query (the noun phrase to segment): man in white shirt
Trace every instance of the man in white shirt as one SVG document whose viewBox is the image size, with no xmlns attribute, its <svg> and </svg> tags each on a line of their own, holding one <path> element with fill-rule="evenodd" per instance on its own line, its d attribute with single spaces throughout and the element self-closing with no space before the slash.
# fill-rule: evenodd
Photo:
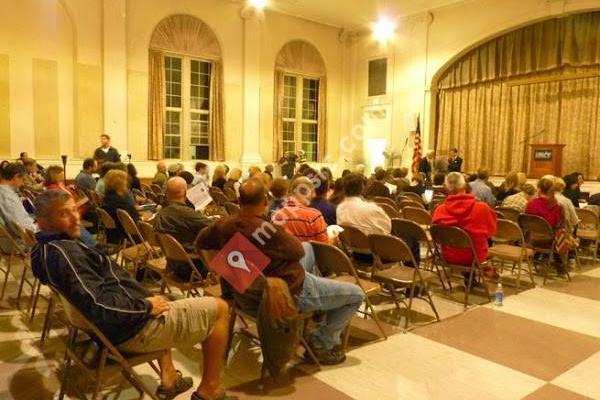
<svg viewBox="0 0 600 400">
<path fill-rule="evenodd" d="M 366 235 L 375 234 L 390 234 L 391 230 L 391 221 L 387 214 L 375 203 L 365 201 L 361 196 L 363 192 L 364 182 L 363 176 L 358 174 L 351 174 L 345 178 L 345 199 L 338 205 L 336 218 L 338 225 L 343 225 L 355 227 Z"/>
</svg>

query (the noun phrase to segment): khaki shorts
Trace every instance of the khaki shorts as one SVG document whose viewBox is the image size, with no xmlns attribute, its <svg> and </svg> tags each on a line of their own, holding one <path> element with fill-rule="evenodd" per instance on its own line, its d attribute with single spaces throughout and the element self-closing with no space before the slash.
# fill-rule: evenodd
<svg viewBox="0 0 600 400">
<path fill-rule="evenodd" d="M 150 319 L 144 327 L 132 338 L 117 346 L 122 351 L 129 353 L 143 353 L 169 349 L 178 345 L 192 345 L 202 342 L 210 333 L 217 317 L 218 308 L 216 299 L 209 297 L 201 297 L 199 298 L 189 298 L 170 302 L 168 311 L 155 318 Z"/>
</svg>

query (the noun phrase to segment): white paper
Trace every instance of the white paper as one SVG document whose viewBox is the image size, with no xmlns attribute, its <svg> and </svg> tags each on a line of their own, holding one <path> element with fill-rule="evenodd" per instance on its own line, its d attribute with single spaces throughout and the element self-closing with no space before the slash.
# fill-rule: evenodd
<svg viewBox="0 0 600 400">
<path fill-rule="evenodd" d="M 209 193 L 207 186 L 201 182 L 187 191 L 187 198 L 194 206 L 196 211 L 202 211 L 206 206 L 212 202 L 212 199 Z"/>
</svg>

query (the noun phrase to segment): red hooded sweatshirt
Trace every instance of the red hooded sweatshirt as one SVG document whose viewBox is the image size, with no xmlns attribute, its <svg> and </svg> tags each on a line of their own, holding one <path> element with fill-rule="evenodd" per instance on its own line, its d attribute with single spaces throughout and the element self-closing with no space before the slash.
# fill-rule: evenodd
<svg viewBox="0 0 600 400">
<path fill-rule="evenodd" d="M 452 226 L 460 227 L 466 231 L 472 239 L 474 247 L 480 262 L 486 261 L 488 254 L 488 245 L 487 240 L 496 233 L 497 220 L 495 212 L 485 203 L 477 200 L 474 195 L 465 193 L 448 196 L 442 204 L 437 207 L 433 215 L 433 224 Z M 460 265 L 470 265 L 472 261 L 471 251 L 463 249 L 459 249 L 443 246 L 442 251 L 443 255 L 447 262 Z"/>
</svg>

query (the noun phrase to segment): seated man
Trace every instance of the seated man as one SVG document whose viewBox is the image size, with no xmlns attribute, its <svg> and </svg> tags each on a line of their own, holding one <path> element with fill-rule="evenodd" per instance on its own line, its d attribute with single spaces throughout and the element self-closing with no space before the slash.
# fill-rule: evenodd
<svg viewBox="0 0 600 400">
<path fill-rule="evenodd" d="M 165 192 L 167 203 L 156 215 L 154 219 L 154 226 L 157 232 L 169 234 L 179 241 L 186 251 L 191 254 L 195 252 L 194 242 L 198 233 L 204 228 L 210 224 L 210 219 L 186 205 L 187 183 L 182 177 L 174 177 L 167 181 Z M 188 264 L 178 264 L 169 263 L 170 266 L 178 277 L 183 280 L 189 280 L 191 272 Z M 198 268 L 206 274 L 206 270 L 201 265 L 200 260 L 196 257 Z"/>
<path fill-rule="evenodd" d="M 92 174 L 96 171 L 97 163 L 93 158 L 86 158 L 83 163 L 83 168 L 80 172 L 75 179 L 75 186 L 77 189 L 81 189 L 90 191 L 94 191 L 97 183 Z"/>
<path fill-rule="evenodd" d="M 390 197 L 390 191 L 385 184 L 386 172 L 382 168 L 378 168 L 374 175 L 374 179 L 371 180 L 368 186 L 365 191 L 365 197 Z"/>
<path fill-rule="evenodd" d="M 488 171 L 484 169 L 479 169 L 477 172 L 477 177 L 474 181 L 469 183 L 472 192 L 478 200 L 486 202 L 490 207 L 494 207 L 496 203 L 496 200 L 488 183 L 489 175 Z"/>
<path fill-rule="evenodd" d="M 282 228 L 267 221 L 264 215 L 268 203 L 266 187 L 259 179 L 250 179 L 240 187 L 240 211 L 238 215 L 224 218 L 199 233 L 196 244 L 199 249 L 221 249 L 238 232 L 242 234 L 256 246 L 271 260 L 263 272 L 264 276 L 280 278 L 286 282 L 292 295 L 297 299 L 300 311 L 325 311 L 327 316 L 309 341 L 320 362 L 325 365 L 340 364 L 346 359 L 341 346 L 341 334 L 364 299 L 364 292 L 356 285 L 318 277 L 306 271 L 300 263 L 304 256 L 304 250 L 301 242 Z"/>
<path fill-rule="evenodd" d="M 318 210 L 322 213 L 324 218 L 327 225 L 336 225 L 336 213 L 337 205 L 328 200 L 327 197 L 329 189 L 329 184 L 330 182 L 324 174 L 318 175 L 318 180 L 315 184 L 315 198 L 311 199 L 310 207 L 314 208 Z"/>
<path fill-rule="evenodd" d="M 156 166 L 157 170 L 157 171 L 153 178 L 152 183 L 157 185 L 163 188 L 168 178 L 167 175 L 167 169 L 166 165 L 164 161 L 159 161 Z"/>
<path fill-rule="evenodd" d="M 375 203 L 365 201 L 361 196 L 363 192 L 364 183 L 363 176 L 358 174 L 351 174 L 345 178 L 345 187 L 344 185 L 345 199 L 337 206 L 337 224 L 351 226 L 357 228 L 366 235 L 375 234 L 389 234 L 391 231 L 391 220 L 387 214 Z"/>
<path fill-rule="evenodd" d="M 154 296 L 117 265 L 114 260 L 85 245 L 79 240 L 80 220 L 75 202 L 69 194 L 60 190 L 49 190 L 39 195 L 36 200 L 36 218 L 41 230 L 37 235 L 38 244 L 32 255 L 33 272 L 40 281 L 53 287 L 98 327 L 117 348 L 126 353 L 137 353 L 152 352 L 165 349 L 169 352 L 160 359 L 161 383 L 156 392 L 159 398 L 171 399 L 190 389 L 193 384 L 191 377 L 182 377 L 173 364 L 170 349 L 177 344 L 191 344 L 202 343 L 203 359 L 203 376 L 197 391 L 191 396 L 191 400 L 208 400 L 225 398 L 219 384 L 228 338 L 228 305 L 218 298 L 201 297 L 168 302 L 163 296 Z"/>
<path fill-rule="evenodd" d="M 517 210 L 521 213 L 525 212 L 528 202 L 535 196 L 536 190 L 534 186 L 530 184 L 523 184 L 520 192 L 509 196 L 504 199 L 502 203 L 502 207 L 508 207 L 513 208 Z"/>
<path fill-rule="evenodd" d="M 4 226 L 14 237 L 17 237 L 17 233 L 13 232 L 13 228 L 9 222 L 13 222 L 19 224 L 24 228 L 36 232 L 37 228 L 32 217 L 27 212 L 17 192 L 23 186 L 26 173 L 25 167 L 22 164 L 14 162 L 7 165 L 2 171 L 2 176 L 0 176 L 0 225 Z M 3 238 L 0 242 L 0 248 L 5 252 L 10 252 L 11 248 L 10 243 Z"/>
<path fill-rule="evenodd" d="M 452 172 L 446 176 L 446 186 L 449 196 L 435 209 L 432 220 L 433 224 L 459 227 L 466 231 L 471 238 L 479 262 L 484 262 L 488 256 L 488 241 L 496 232 L 496 214 L 486 203 L 478 201 L 474 195 L 466 192 L 466 182 L 462 174 L 456 172 Z M 466 249 L 457 249 L 444 246 L 442 252 L 444 259 L 449 263 L 461 265 L 470 265 L 473 261 L 471 251 Z"/>
<path fill-rule="evenodd" d="M 272 221 L 276 224 L 285 228 L 285 230 L 303 242 L 316 241 L 328 243 L 327 229 L 327 225 L 320 211 L 309 206 L 313 196 L 314 190 L 314 186 L 309 178 L 302 176 L 293 180 L 290 186 L 288 199 L 286 205 L 272 216 Z"/>
</svg>

